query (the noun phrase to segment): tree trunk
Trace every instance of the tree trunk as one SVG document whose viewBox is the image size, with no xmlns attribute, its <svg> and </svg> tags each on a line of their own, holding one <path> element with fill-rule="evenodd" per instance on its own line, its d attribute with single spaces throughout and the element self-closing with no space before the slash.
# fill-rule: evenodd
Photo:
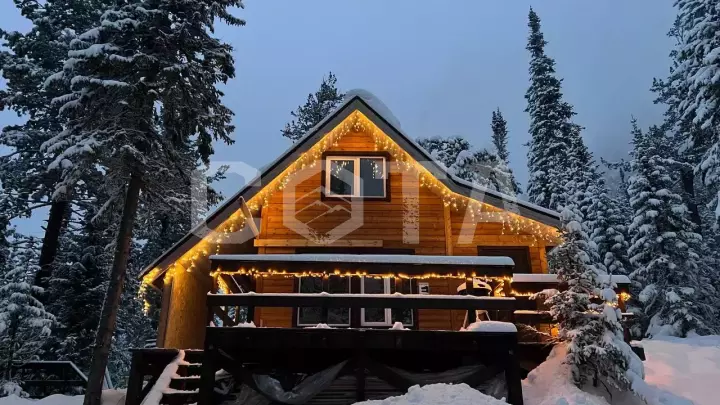
<svg viewBox="0 0 720 405">
<path fill-rule="evenodd" d="M 139 194 L 141 186 L 141 180 L 138 175 L 133 174 L 130 179 L 125 199 L 121 221 L 119 226 L 110 279 L 101 314 L 99 327 L 97 332 L 88 381 L 87 390 L 84 399 L 84 405 L 101 405 L 101 397 L 103 381 L 108 360 L 112 337 L 116 326 L 117 315 L 123 287 L 129 255 L 132 233 L 138 205 Z"/>
<path fill-rule="evenodd" d="M 35 276 L 34 284 L 40 288 L 47 289 L 52 272 L 52 267 L 56 257 L 59 245 L 59 240 L 64 220 L 70 204 L 68 199 L 58 201 L 54 201 L 51 205 L 46 228 L 39 259 L 39 270 Z M 40 301 L 45 303 L 44 299 Z"/>
<path fill-rule="evenodd" d="M 687 198 L 685 199 L 690 211 L 690 219 L 696 224 L 695 229 L 696 233 L 701 233 L 701 227 L 702 223 L 698 206 L 696 202 L 694 184 L 694 175 L 692 169 L 681 169 L 681 178 L 682 186 Z"/>
</svg>

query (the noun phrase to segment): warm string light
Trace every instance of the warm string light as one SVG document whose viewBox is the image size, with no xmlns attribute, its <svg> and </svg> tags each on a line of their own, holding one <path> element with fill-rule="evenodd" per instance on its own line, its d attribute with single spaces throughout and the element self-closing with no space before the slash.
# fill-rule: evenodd
<svg viewBox="0 0 720 405">
<path fill-rule="evenodd" d="M 322 154 L 333 147 L 337 147 L 339 139 L 351 132 L 363 132 L 372 136 L 375 143 L 375 149 L 388 152 L 393 158 L 395 165 L 404 171 L 414 173 L 418 178 L 421 186 L 429 189 L 440 195 L 445 206 L 452 208 L 457 211 L 465 210 L 470 215 L 473 226 L 479 222 L 495 222 L 502 223 L 501 233 L 519 234 L 527 232 L 532 246 L 536 246 L 540 240 L 548 244 L 556 244 L 559 239 L 559 232 L 554 228 L 511 212 L 504 211 L 468 197 L 462 196 L 453 192 L 433 175 L 359 111 L 355 111 L 307 151 L 303 153 L 280 174 L 246 203 L 251 212 L 258 212 L 262 206 L 266 206 L 276 191 L 283 190 L 293 179 L 297 173 L 309 167 L 313 168 L 322 161 Z M 206 259 L 210 251 L 220 254 L 220 246 L 226 241 L 231 238 L 231 234 L 244 229 L 246 217 L 238 210 L 200 242 L 169 267 L 165 277 L 166 281 L 172 278 L 176 268 L 174 263 L 178 263 L 190 273 L 195 269 L 197 260 Z M 161 273 L 161 269 L 154 269 L 143 277 L 141 290 L 151 286 Z M 427 278 L 463 278 L 458 275 L 433 275 L 423 276 Z"/>
</svg>

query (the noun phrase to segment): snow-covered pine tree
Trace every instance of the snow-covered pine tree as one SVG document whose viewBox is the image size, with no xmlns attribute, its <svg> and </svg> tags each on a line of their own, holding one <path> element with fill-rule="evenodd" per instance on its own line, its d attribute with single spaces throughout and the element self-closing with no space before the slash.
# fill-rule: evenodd
<svg viewBox="0 0 720 405">
<path fill-rule="evenodd" d="M 592 263 L 591 253 L 593 250 L 579 210 L 573 203 L 568 203 L 561 213 L 564 224 L 562 230 L 564 243 L 551 251 L 548 258 L 550 268 L 558 275 L 562 288 L 549 296 L 546 301 L 555 320 L 559 322 L 561 339 L 567 341 L 568 347 L 566 362 L 571 366 L 571 379 L 577 386 L 582 386 L 591 382 L 596 384 L 599 379 L 621 390 L 627 390 L 630 384 L 627 375 L 627 371 L 631 363 L 631 350 L 622 339 L 619 311 L 611 305 L 615 299 L 614 292 L 609 286 L 599 288 L 598 271 Z M 591 300 L 600 293 L 604 299 L 604 304 L 593 304 Z"/>
<path fill-rule="evenodd" d="M 231 25 L 243 25 L 243 21 L 231 15 L 228 9 L 242 6 L 240 0 L 217 0 L 189 1 L 157 0 L 140 7 L 135 4 L 120 4 L 104 12 L 99 25 L 82 34 L 71 43 L 72 49 L 62 71 L 52 77 L 51 83 L 58 80 L 71 83 L 72 93 L 56 99 L 70 123 L 65 130 L 44 144 L 44 150 L 55 155 L 51 168 L 60 168 L 63 176 L 58 188 L 71 186 L 99 165 L 106 169 L 109 200 L 99 214 L 122 204 L 122 215 L 118 224 L 109 284 L 100 319 L 84 405 L 99 405 L 104 371 L 106 367 L 123 287 L 141 187 L 145 198 L 156 203 L 171 200 L 165 193 L 175 191 L 166 182 L 180 177 L 190 178 L 185 158 L 188 144 L 192 145 L 200 159 L 207 161 L 212 151 L 212 140 L 230 141 L 232 112 L 221 103 L 222 92 L 216 86 L 235 76 L 231 48 L 211 35 L 217 18 Z"/>
<path fill-rule="evenodd" d="M 545 54 L 545 45 L 547 44 L 541 31 L 540 20 L 536 13 L 531 9 L 529 13 L 529 23 L 530 33 L 527 47 L 531 55 L 530 68 L 530 84 L 525 97 L 528 103 L 526 110 L 530 115 L 531 122 L 530 127 L 531 140 L 529 144 L 528 161 L 529 174 L 528 187 L 528 197 L 531 202 L 552 209 L 564 206 L 567 194 L 566 186 L 570 169 L 567 157 L 571 148 L 570 144 L 575 134 L 580 132 L 580 127 L 572 122 L 572 118 L 575 114 L 571 105 L 563 100 L 561 89 L 561 80 L 555 76 L 555 61 Z"/>
<path fill-rule="evenodd" d="M 675 5 L 678 9 L 678 17 L 675 29 L 679 44 L 675 53 L 676 64 L 669 78 L 670 90 L 675 96 L 671 101 L 674 105 L 671 106 L 679 119 L 677 126 L 681 132 L 686 148 L 697 148 L 702 155 L 696 169 L 702 176 L 705 185 L 716 193 L 720 191 L 720 114 L 717 107 L 720 100 L 720 91 L 717 86 L 720 82 L 720 11 L 714 1 L 700 0 L 676 0 Z M 716 194 L 712 204 L 720 208 L 720 200 Z M 720 209 L 716 209 L 716 214 L 720 217 Z"/>
<path fill-rule="evenodd" d="M 89 370 L 93 347 L 108 278 L 107 270 L 111 256 L 107 250 L 107 246 L 112 244 L 112 237 L 101 223 L 92 223 L 95 210 L 91 207 L 83 215 L 78 226 L 68 228 L 61 237 L 62 249 L 58 256 L 58 264 L 49 282 L 48 301 L 48 309 L 56 315 L 59 327 L 55 332 L 46 350 L 48 359 L 66 360 L 73 361 L 84 373 Z"/>
<path fill-rule="evenodd" d="M 627 252 L 629 248 L 626 219 L 616 200 L 609 192 L 603 179 L 599 178 L 596 182 L 593 191 L 593 198 L 588 211 L 589 216 L 588 225 L 591 233 L 590 238 L 595 243 L 599 257 L 609 274 L 627 275 L 632 271 Z"/>
<path fill-rule="evenodd" d="M 630 277 L 643 287 L 638 298 L 649 321 L 647 336 L 667 335 L 686 336 L 688 332 L 707 333 L 712 331 L 712 308 L 707 304 L 702 277 L 701 261 L 696 248 L 702 244 L 702 237 L 693 231 L 695 226 L 689 218 L 689 212 L 680 195 L 673 191 L 674 181 L 671 175 L 675 162 L 667 156 L 673 149 L 661 128 L 653 127 L 644 134 L 633 120 L 633 140 L 632 163 L 633 175 L 629 181 L 630 202 L 635 214 L 629 229 L 631 241 L 628 253 L 635 269 Z"/>
<path fill-rule="evenodd" d="M 495 152 L 483 149 L 477 150 L 465 139 L 459 135 L 446 138 L 436 137 L 417 139 L 418 144 L 428 152 L 431 157 L 446 167 L 450 173 L 459 178 L 483 187 L 513 195 L 512 185 L 509 181 L 513 176 L 511 170 L 503 163 Z"/>
<path fill-rule="evenodd" d="M 10 247 L 6 252 L 8 258 L 4 267 L 0 269 L 2 280 L 0 284 L 0 360 L 0 390 L 6 393 L 16 393 L 20 392 L 14 375 L 12 366 L 15 361 L 27 361 L 35 358 L 46 338 L 50 335 L 52 326 L 55 320 L 53 315 L 46 311 L 41 303 L 34 296 L 42 291 L 32 284 L 35 273 L 38 269 L 38 244 L 36 240 L 15 234 L 9 242 Z"/>
<path fill-rule="evenodd" d="M 468 151 L 472 148 L 469 142 L 462 137 L 458 136 L 453 136 L 445 138 L 437 136 L 433 137 L 417 139 L 417 143 L 430 154 L 431 157 L 449 169 L 453 168 L 457 165 L 458 157 L 462 151 Z"/>
<path fill-rule="evenodd" d="M 43 2 L 27 1 L 15 3 L 21 14 L 33 25 L 28 33 L 0 31 L 0 35 L 7 43 L 0 55 L 0 69 L 6 82 L 6 89 L 0 92 L 0 108 L 12 110 L 27 117 L 25 124 L 5 127 L 0 134 L 0 145 L 5 147 L 11 152 L 0 156 L 0 181 L 7 192 L 16 197 L 14 201 L 16 214 L 28 215 L 36 208 L 51 204 L 40 256 L 41 270 L 37 273 L 35 284 L 45 288 L 52 273 L 52 265 L 59 247 L 58 241 L 70 206 L 73 193 L 71 189 L 55 190 L 55 184 L 59 178 L 59 172 L 46 170 L 49 157 L 40 148 L 41 144 L 62 130 L 64 122 L 57 114 L 58 107 L 50 102 L 52 97 L 67 93 L 68 89 L 62 82 L 46 87 L 42 85 L 49 76 L 61 69 L 66 59 L 70 42 L 80 33 L 92 27 L 106 6 L 114 5 L 114 0 L 50 0 Z"/>
<path fill-rule="evenodd" d="M 498 175 L 493 182 L 497 190 L 508 195 L 517 195 L 522 193 L 521 188 L 510 168 L 508 145 L 508 137 L 507 122 L 504 118 L 499 108 L 492 112 L 492 119 L 491 123 L 492 135 L 492 139 L 496 154 L 498 159 L 498 163 L 496 171 Z"/>
<path fill-rule="evenodd" d="M 321 121 L 338 106 L 345 96 L 337 88 L 337 77 L 330 71 L 328 76 L 323 78 L 320 88 L 314 93 L 309 93 L 306 103 L 295 110 L 291 112 L 292 119 L 281 132 L 283 136 L 288 138 L 295 142 L 304 136 L 307 132 Z"/>
</svg>

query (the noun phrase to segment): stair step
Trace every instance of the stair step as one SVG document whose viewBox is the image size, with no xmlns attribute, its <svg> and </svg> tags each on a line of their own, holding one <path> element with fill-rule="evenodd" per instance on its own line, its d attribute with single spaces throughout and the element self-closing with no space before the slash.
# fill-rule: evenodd
<svg viewBox="0 0 720 405">
<path fill-rule="evenodd" d="M 202 363 L 203 357 L 203 350 L 191 350 L 185 349 L 187 350 L 184 350 L 185 355 L 184 360 L 191 363 Z"/>
<path fill-rule="evenodd" d="M 192 363 L 189 365 L 179 365 L 178 369 L 176 373 L 180 376 L 200 376 L 202 369 L 202 363 Z"/>
<path fill-rule="evenodd" d="M 183 390 L 194 390 L 199 389 L 200 385 L 200 376 L 182 376 L 180 377 L 174 377 L 171 381 L 169 385 L 170 389 Z"/>
<path fill-rule="evenodd" d="M 176 391 L 174 392 L 168 392 L 164 393 L 160 402 L 161 404 L 172 405 L 184 405 L 196 403 L 198 402 L 199 393 L 192 391 Z"/>
</svg>

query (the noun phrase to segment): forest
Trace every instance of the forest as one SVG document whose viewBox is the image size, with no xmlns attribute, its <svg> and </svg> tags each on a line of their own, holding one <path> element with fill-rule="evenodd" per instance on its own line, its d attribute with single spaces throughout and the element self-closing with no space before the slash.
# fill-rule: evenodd
<svg viewBox="0 0 720 405">
<path fill-rule="evenodd" d="M 0 395 L 23 394 L 13 373 L 13 362 L 34 359 L 71 361 L 90 376 L 86 404 L 97 405 L 106 367 L 122 387 L 130 366 L 130 348 L 152 345 L 157 325 L 158 292 L 140 289 L 139 272 L 174 243 L 225 197 L 214 186 L 225 177 L 225 168 L 209 171 L 215 149 L 235 142 L 234 113 L 224 104 L 222 87 L 237 75 L 232 46 L 213 32 L 218 22 L 243 29 L 242 0 L 81 0 L 15 1 L 17 9 L 33 26 L 27 33 L 1 30 L 0 67 L 6 85 L 0 92 L 0 108 L 17 113 L 24 122 L 2 128 L 0 141 Z M 720 332 L 720 15 L 713 1 L 676 0 L 677 18 L 668 35 L 674 40 L 668 76 L 648 79 L 648 89 L 665 111 L 664 119 L 646 128 L 629 119 L 626 128 L 632 139 L 626 159 L 607 161 L 588 150 L 572 104 L 565 99 L 554 59 L 546 53 L 540 17 L 531 9 L 527 18 L 528 86 L 525 97 L 531 137 L 525 162 L 530 172 L 528 184 L 520 184 L 513 175 L 508 147 L 513 122 L 507 123 L 500 109 L 486 112 L 492 148 L 476 148 L 460 135 L 418 139 L 418 143 L 456 176 L 561 213 L 564 243 L 549 252 L 549 269 L 570 286 L 567 290 L 543 292 L 567 344 L 573 381 L 580 386 L 599 374 L 618 389 L 630 389 L 631 354 L 622 339 L 615 294 L 611 285 L 600 285 L 600 274 L 628 275 L 633 282 L 629 307 L 638 320 L 632 332 L 638 337 L 705 335 Z M 341 103 L 344 96 L 331 72 L 276 134 L 297 141 Z M 47 210 L 42 238 L 28 236 L 14 226 L 15 219 L 31 217 Z M 192 198 L 206 193 L 208 206 L 199 206 Z"/>
</svg>

